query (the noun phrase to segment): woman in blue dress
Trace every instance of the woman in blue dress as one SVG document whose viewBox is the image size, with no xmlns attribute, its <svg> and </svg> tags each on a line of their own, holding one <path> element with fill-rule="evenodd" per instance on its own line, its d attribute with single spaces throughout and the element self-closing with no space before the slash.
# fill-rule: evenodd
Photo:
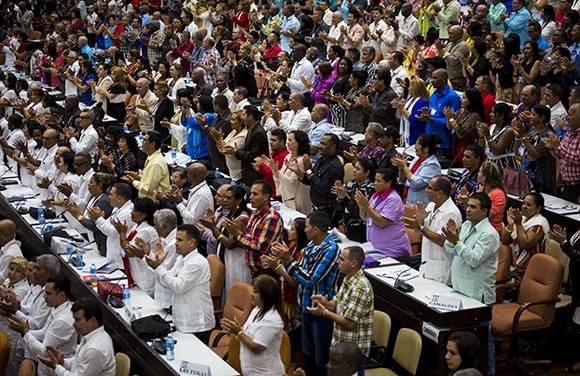
<svg viewBox="0 0 580 376">
<path fill-rule="evenodd" d="M 181 123 L 186 129 L 186 139 L 187 153 L 193 160 L 207 159 L 209 155 L 208 148 L 208 141 L 206 133 L 204 132 L 204 128 L 213 126 L 216 116 L 213 112 L 213 104 L 211 96 L 202 96 L 196 101 L 197 113 L 193 108 L 194 102 L 191 91 L 187 96 L 181 97 L 181 106 L 182 108 Z M 202 116 L 206 118 L 206 125 L 202 126 L 198 120 Z"/>
</svg>

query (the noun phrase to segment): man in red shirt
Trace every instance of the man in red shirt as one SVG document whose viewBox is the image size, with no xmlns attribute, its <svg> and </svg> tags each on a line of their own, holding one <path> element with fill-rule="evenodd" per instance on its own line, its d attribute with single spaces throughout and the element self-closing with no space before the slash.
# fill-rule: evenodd
<svg viewBox="0 0 580 376">
<path fill-rule="evenodd" d="M 480 93 L 482 97 L 484 110 L 485 120 L 488 125 L 490 125 L 490 114 L 494 107 L 496 103 L 494 98 L 490 91 L 492 83 L 488 76 L 484 76 L 482 75 L 477 78 L 475 83 L 475 87 Z"/>
<path fill-rule="evenodd" d="M 289 152 L 286 146 L 287 136 L 285 132 L 281 128 L 276 128 L 271 131 L 270 140 L 270 148 L 271 152 L 270 157 L 277 165 L 279 170 L 283 168 L 284 161 Z M 257 157 L 253 166 L 255 170 L 259 172 L 272 187 L 272 196 L 275 196 L 275 185 L 272 171 L 266 162 L 263 157 Z"/>
</svg>

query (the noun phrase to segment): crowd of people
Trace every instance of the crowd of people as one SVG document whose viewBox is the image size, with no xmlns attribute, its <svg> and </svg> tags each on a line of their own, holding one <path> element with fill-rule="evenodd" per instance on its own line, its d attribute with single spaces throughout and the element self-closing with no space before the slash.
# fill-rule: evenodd
<svg viewBox="0 0 580 376">
<path fill-rule="evenodd" d="M 580 204 L 580 29 L 578 1 L 499 1 L 417 0 L 406 2 L 307 0 L 297 2 L 177 0 L 3 2 L 0 29 L 2 69 L 0 75 L 0 142 L 2 162 L 42 198 L 43 206 L 62 208 L 71 226 L 92 236 L 100 253 L 111 265 L 127 270 L 129 287 L 138 287 L 172 312 L 177 330 L 194 334 L 205 344 L 216 325 L 241 341 L 241 364 L 245 374 L 283 373 L 279 353 L 282 331 L 300 330 L 306 375 L 333 373 L 329 361 L 338 352 L 349 353 L 360 375 L 364 373 L 365 360 L 344 343 L 355 343 L 362 355 L 369 355 L 375 295 L 362 270 L 366 256 L 395 258 L 407 262 L 420 257 L 420 273 L 486 304 L 493 305 L 499 244 L 511 246 L 515 279 L 522 279 L 531 256 L 544 252 L 551 236 L 571 258 L 571 284 L 577 283 L 579 234 L 550 224 L 542 214 L 545 193 Z M 0 277 L 7 280 L 0 307 L 7 318 L 4 322 L 15 343 L 10 365 L 15 372 L 37 367 L 38 374 L 59 366 L 61 354 L 74 355 L 72 343 L 89 332 L 76 321 L 92 322 L 91 331 L 100 328 L 101 314 L 88 303 L 70 304 L 68 288 L 47 256 L 27 261 L 16 247 L 13 231 L 0 234 Z M 207 254 L 216 254 L 226 267 L 224 298 L 235 281 L 252 284 L 254 309 L 246 323 L 229 320 L 215 321 Z M 46 325 L 50 306 L 66 317 L 68 338 L 55 341 L 34 331 Z M 463 351 L 460 335 L 447 350 L 451 371 L 472 367 L 494 375 L 494 346 L 490 334 L 488 366 L 470 360 L 469 366 L 452 368 L 453 358 Z M 334 227 L 354 242 L 371 243 L 366 251 L 357 246 L 339 248 Z M 274 199 L 307 217 L 285 222 Z M 167 162 L 165 154 L 182 152 L 194 161 L 183 167 Z M 364 132 L 364 148 L 344 147 L 345 139 Z M 465 168 L 455 183 L 441 172 L 448 166 Z M 579 294 L 574 294 L 572 319 L 580 325 Z M 78 361 L 63 366 L 83 375 L 88 366 Z M 522 198 L 521 210 L 508 205 L 508 192 Z M 99 362 L 100 375 L 111 371 L 109 358 Z M 411 231 L 420 236 L 420 249 L 412 250 Z M 107 357 L 110 349 L 95 345 Z M 36 299 L 44 287 L 45 299 Z M 53 314 L 48 322 L 57 327 Z"/>
</svg>

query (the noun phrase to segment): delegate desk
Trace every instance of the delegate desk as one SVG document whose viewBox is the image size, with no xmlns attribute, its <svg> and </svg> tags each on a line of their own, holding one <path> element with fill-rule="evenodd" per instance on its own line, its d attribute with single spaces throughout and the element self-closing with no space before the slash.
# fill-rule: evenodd
<svg viewBox="0 0 580 376">
<path fill-rule="evenodd" d="M 388 313 L 392 321 L 392 327 L 389 341 L 391 345 L 387 353 L 391 352 L 398 330 L 403 327 L 411 328 L 422 335 L 422 351 L 417 375 L 445 375 L 449 373 L 445 359 L 447 340 L 451 333 L 457 330 L 465 330 L 475 333 L 480 341 L 483 364 L 487 364 L 487 351 L 488 323 L 491 319 L 491 307 L 465 296 L 438 282 L 419 277 L 417 271 L 413 270 L 406 272 L 407 266 L 400 264 L 379 267 L 364 270 L 373 287 L 375 298 L 375 309 Z M 440 294 L 460 298 L 462 303 L 462 308 L 457 311 L 445 311 L 433 308 L 428 305 L 433 294 Z M 405 281 L 416 289 L 410 293 L 405 293 L 393 287 L 396 276 L 402 272 L 406 276 Z"/>
<path fill-rule="evenodd" d="M 134 369 L 140 375 L 176 375 L 180 360 L 209 365 L 213 376 L 233 376 L 239 374 L 212 351 L 191 334 L 175 332 L 174 337 L 177 341 L 175 349 L 176 360 L 168 363 L 165 358 L 152 350 L 149 344 L 139 338 L 132 330 L 125 315 L 102 302 L 105 327 L 114 342 L 116 351 L 124 352 L 131 358 Z M 44 254 L 53 254 L 58 255 L 66 245 L 52 243 L 55 247 L 50 247 L 45 244 L 38 222 L 28 215 L 20 215 L 12 205 L 8 202 L 8 198 L 17 195 L 26 197 L 33 192 L 29 188 L 16 185 L 9 185 L 7 190 L 0 193 L 0 218 L 8 218 L 16 222 L 17 232 L 17 237 L 22 243 L 22 248 L 25 256 L 32 257 Z M 79 274 L 86 274 L 88 266 L 92 263 L 103 263 L 102 258 L 94 247 L 86 252 L 86 266 L 82 272 L 69 265 L 64 258 L 59 258 L 61 262 L 61 273 L 69 279 L 74 297 L 78 299 L 84 297 L 94 299 L 98 299 L 95 291 L 84 283 Z M 138 289 L 131 289 L 133 307 L 140 307 L 137 316 L 146 316 L 152 314 L 158 314 L 165 315 L 161 308 L 147 295 Z M 25 201 L 22 206 L 36 206 L 39 201 L 34 197 Z M 64 225 L 54 220 L 53 227 Z"/>
</svg>

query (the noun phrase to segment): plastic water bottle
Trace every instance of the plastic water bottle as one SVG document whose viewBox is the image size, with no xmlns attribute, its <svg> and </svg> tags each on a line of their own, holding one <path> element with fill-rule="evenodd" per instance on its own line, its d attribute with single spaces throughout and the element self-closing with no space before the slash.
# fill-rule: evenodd
<svg viewBox="0 0 580 376">
<path fill-rule="evenodd" d="M 96 274 L 97 272 L 96 265 L 93 263 L 91 263 L 90 268 L 90 275 L 91 287 L 97 287 L 97 278 Z"/>
<path fill-rule="evenodd" d="M 131 307 L 131 296 L 130 289 L 126 286 L 124 286 L 123 291 L 122 299 L 125 307 L 130 311 Z"/>
<path fill-rule="evenodd" d="M 234 179 L 232 179 L 230 184 L 233 186 L 237 185 L 237 181 Z"/>
<path fill-rule="evenodd" d="M 38 220 L 40 224 L 44 225 L 46 222 L 44 214 L 44 210 L 42 207 L 38 207 L 37 210 L 37 214 Z"/>
<path fill-rule="evenodd" d="M 139 139 L 142 143 L 144 139 L 144 136 L 142 132 L 140 132 L 139 135 Z"/>
<path fill-rule="evenodd" d="M 68 261 L 71 257 L 73 252 L 73 248 L 72 244 L 68 243 L 67 243 L 66 247 L 67 259 Z"/>
<path fill-rule="evenodd" d="M 191 81 L 190 72 L 187 72 L 186 77 L 186 84 L 189 84 Z"/>
<path fill-rule="evenodd" d="M 83 254 L 83 250 L 79 248 L 78 250 L 77 248 L 77 255 L 78 263 L 76 267 L 78 271 L 82 271 L 83 269 L 83 260 L 84 256 Z"/>
<path fill-rule="evenodd" d="M 125 133 L 129 133 L 129 129 L 128 124 L 125 123 L 123 126 L 123 129 Z"/>
<path fill-rule="evenodd" d="M 171 156 L 174 161 L 176 160 L 177 156 L 177 151 L 175 147 L 173 148 L 172 148 L 171 152 Z"/>
<path fill-rule="evenodd" d="M 174 348 L 175 344 L 174 340 L 171 333 L 169 333 L 166 339 L 166 357 L 167 361 L 173 361 L 175 358 Z"/>
<path fill-rule="evenodd" d="M 50 232 L 53 230 L 53 224 L 49 222 L 44 226 L 44 228 L 43 233 Z"/>
<path fill-rule="evenodd" d="M 218 167 L 217 169 L 216 167 L 214 175 L 216 179 L 217 179 L 221 178 L 221 174 Z"/>
</svg>

